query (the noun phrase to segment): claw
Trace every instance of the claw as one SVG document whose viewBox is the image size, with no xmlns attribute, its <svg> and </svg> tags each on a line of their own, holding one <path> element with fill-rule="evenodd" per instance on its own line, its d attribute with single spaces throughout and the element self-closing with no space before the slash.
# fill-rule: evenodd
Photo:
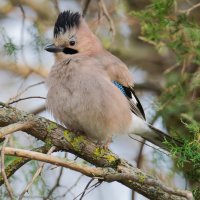
<svg viewBox="0 0 200 200">
<path fill-rule="evenodd" d="M 103 142 L 99 140 L 97 142 L 97 146 L 98 144 L 101 148 L 105 149 L 108 149 L 109 146 L 112 141 L 112 138 L 110 137 L 105 141 L 107 142 Z"/>
</svg>

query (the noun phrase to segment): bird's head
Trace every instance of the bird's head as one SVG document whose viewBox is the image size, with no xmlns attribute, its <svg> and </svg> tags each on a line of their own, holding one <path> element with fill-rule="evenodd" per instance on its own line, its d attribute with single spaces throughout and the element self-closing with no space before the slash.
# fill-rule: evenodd
<svg viewBox="0 0 200 200">
<path fill-rule="evenodd" d="M 102 48 L 100 43 L 98 39 L 92 32 L 89 28 L 85 21 L 82 17 L 80 13 L 76 12 L 75 13 L 70 11 L 65 11 L 61 13 L 60 13 L 56 21 L 54 28 L 54 43 L 46 46 L 45 49 L 46 50 L 53 53 L 56 53 L 56 57 L 63 58 L 70 57 L 68 56 L 76 54 L 81 53 L 90 54 L 95 53 Z"/>
</svg>

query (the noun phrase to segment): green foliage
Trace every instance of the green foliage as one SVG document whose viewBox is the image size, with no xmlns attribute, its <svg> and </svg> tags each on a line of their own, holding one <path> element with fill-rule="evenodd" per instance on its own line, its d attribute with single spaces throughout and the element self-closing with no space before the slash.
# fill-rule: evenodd
<svg viewBox="0 0 200 200">
<path fill-rule="evenodd" d="M 151 5 L 146 8 L 145 10 L 137 12 L 133 12 L 130 14 L 137 16 L 141 20 L 142 30 L 142 35 L 144 35 L 146 41 L 149 41 L 151 44 L 153 41 L 157 49 L 161 48 L 160 47 L 162 43 L 174 51 L 177 57 L 177 62 L 180 61 L 182 62 L 187 59 L 191 59 L 191 63 L 200 63 L 200 29 L 198 25 L 187 17 L 185 13 L 180 13 L 176 12 L 175 5 L 176 0 L 153 0 Z"/>
<path fill-rule="evenodd" d="M 4 28 L 0 27 L 0 37 L 5 51 L 7 55 L 12 56 L 16 59 L 16 55 L 18 49 L 19 51 L 19 48 L 15 45 L 10 37 L 9 37 Z"/>
<path fill-rule="evenodd" d="M 174 66 L 178 66 L 174 70 L 170 70 L 165 76 L 165 87 L 159 99 L 160 103 L 159 113 L 163 118 L 165 123 L 171 134 L 172 134 L 182 141 L 183 145 L 179 147 L 166 141 L 171 149 L 171 153 L 175 156 L 176 165 L 183 170 L 193 186 L 193 191 L 194 195 L 198 200 L 200 192 L 200 122 L 200 69 L 197 67 L 200 63 L 200 27 L 195 19 L 195 18 L 188 17 L 186 12 L 180 12 L 178 6 L 179 1 L 173 0 L 152 0 L 151 4 L 141 11 L 133 12 L 131 14 L 139 18 L 141 22 L 142 35 L 141 39 L 151 44 L 153 44 L 158 51 L 163 47 L 167 48 L 171 54 L 174 54 L 175 60 Z"/>
<path fill-rule="evenodd" d="M 188 130 L 190 132 L 194 135 L 192 139 L 185 139 L 182 137 L 177 139 L 181 140 L 181 141 L 183 145 L 180 147 L 170 143 L 166 141 L 165 143 L 170 147 L 171 151 L 171 153 L 175 158 L 178 167 L 181 168 L 185 168 L 185 172 L 187 177 L 195 183 L 193 188 L 193 192 L 195 199 L 199 198 L 200 194 L 200 124 L 194 120 L 193 120 L 189 122 L 191 123 L 184 123 L 185 126 Z"/>
<path fill-rule="evenodd" d="M 192 190 L 194 191 L 192 191 L 195 199 L 198 199 L 200 196 L 200 186 L 198 186 L 194 189 Z"/>
<path fill-rule="evenodd" d="M 183 122 L 185 123 L 184 124 L 190 133 L 191 131 L 193 135 L 194 133 L 193 139 L 178 138 L 184 144 L 180 147 L 174 144 L 172 144 L 166 141 L 166 145 L 167 143 L 170 147 L 172 155 L 173 155 L 176 157 L 177 161 L 177 165 L 180 167 L 184 167 L 184 165 L 185 163 L 191 165 L 191 168 L 189 172 L 188 170 L 188 175 L 192 175 L 192 179 L 193 178 L 198 180 L 199 178 L 200 180 L 200 124 L 195 121 L 188 123 Z M 194 173 L 195 171 L 196 170 L 197 173 Z M 194 174 L 196 175 L 194 177 L 193 174 Z M 177 156 L 178 154 L 178 158 Z"/>
<path fill-rule="evenodd" d="M 200 88 L 200 71 L 199 71 L 195 73 L 194 73 L 191 81 L 190 88 L 191 91 L 197 88 Z"/>
</svg>

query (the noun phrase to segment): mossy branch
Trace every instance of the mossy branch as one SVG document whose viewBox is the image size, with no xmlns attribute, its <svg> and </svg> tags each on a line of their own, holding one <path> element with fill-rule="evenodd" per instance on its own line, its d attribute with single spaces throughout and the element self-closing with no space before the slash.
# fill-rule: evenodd
<svg viewBox="0 0 200 200">
<path fill-rule="evenodd" d="M 70 152 L 78 156 L 96 166 L 102 168 L 107 167 L 111 168 L 116 171 L 120 175 L 115 180 L 113 177 L 112 181 L 117 181 L 121 183 L 131 189 L 143 195 L 148 198 L 152 199 L 165 200 L 180 200 L 193 199 L 191 192 L 187 191 L 183 191 L 168 187 L 155 178 L 148 175 L 139 169 L 133 166 L 126 161 L 120 158 L 109 150 L 103 149 L 98 146 L 90 141 L 86 137 L 77 134 L 69 130 L 64 129 L 63 127 L 51 121 L 41 117 L 21 111 L 15 108 L 8 106 L 6 106 L 2 103 L 0 103 L 2 106 L 0 109 L 0 127 L 19 122 L 27 121 L 32 123 L 35 125 L 30 128 L 24 131 L 33 136 L 45 142 L 48 147 L 56 146 L 58 150 Z M 135 179 L 129 178 L 128 174 Z M 126 176 L 122 177 L 124 173 Z"/>
</svg>

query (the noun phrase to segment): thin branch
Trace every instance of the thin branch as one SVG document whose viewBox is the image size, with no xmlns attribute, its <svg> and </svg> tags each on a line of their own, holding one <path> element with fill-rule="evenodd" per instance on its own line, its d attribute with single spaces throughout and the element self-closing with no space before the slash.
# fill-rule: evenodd
<svg viewBox="0 0 200 200">
<path fill-rule="evenodd" d="M 136 161 L 137 165 L 137 168 L 141 169 L 142 162 L 143 152 L 144 147 L 146 144 L 144 139 L 142 139 L 141 144 L 139 148 L 140 148 L 138 154 Z M 132 190 L 132 200 L 135 200 L 135 192 L 136 191 Z"/>
<path fill-rule="evenodd" d="M 60 186 L 60 181 L 63 173 L 63 169 L 65 168 L 61 167 L 60 170 L 60 171 L 55 184 L 51 190 L 49 191 L 48 196 L 44 198 L 44 200 L 48 200 L 56 189 L 56 188 Z"/>
<path fill-rule="evenodd" d="M 80 180 L 84 175 L 82 173 L 71 187 L 67 189 L 67 191 L 63 193 L 63 194 L 56 197 L 55 198 L 55 199 L 59 198 L 57 199 L 64 199 L 65 196 L 69 193 L 71 193 L 75 198 L 75 196 L 72 191 L 72 189 L 76 187 Z"/>
<path fill-rule="evenodd" d="M 95 177 L 96 174 L 96 177 L 100 177 L 101 176 L 100 174 L 102 173 L 101 168 L 90 167 L 86 165 L 82 165 L 78 164 L 75 162 L 65 158 L 66 159 L 62 158 L 62 159 L 57 157 L 40 153 L 27 150 L 19 149 L 8 147 L 6 147 L 4 151 L 5 151 L 5 154 L 12 156 L 22 157 L 25 158 L 29 158 L 33 160 L 37 160 L 40 161 L 45 162 L 59 166 L 65 167 L 73 170 L 78 171 L 88 176 Z"/>
<path fill-rule="evenodd" d="M 159 148 L 157 148 L 153 146 L 146 143 L 144 142 L 147 141 L 143 139 L 142 141 L 139 140 L 135 138 L 131 135 L 129 135 L 130 138 L 142 144 L 143 145 L 147 146 L 157 151 L 170 157 L 170 154 L 168 154 L 163 151 Z"/>
<path fill-rule="evenodd" d="M 20 43 L 21 55 L 25 63 L 26 63 L 26 61 L 24 53 L 24 34 L 25 22 L 26 16 L 25 11 L 22 5 L 20 0 L 17 0 L 17 3 L 22 14 L 22 23 L 21 28 L 20 39 Z"/>
<path fill-rule="evenodd" d="M 80 180 L 84 175 L 81 174 L 76 181 L 66 192 L 67 195 L 69 192 L 71 192 L 72 189 L 76 187 Z"/>
<path fill-rule="evenodd" d="M 27 86 L 23 91 L 19 92 L 18 93 L 16 96 L 11 99 L 12 100 L 14 100 L 18 98 L 23 94 L 29 90 L 30 89 L 37 86 L 45 83 L 46 82 L 42 81 L 28 86 Z"/>
<path fill-rule="evenodd" d="M 139 142 L 141 143 L 138 155 L 136 162 L 137 162 L 137 168 L 141 169 L 142 165 L 141 167 L 142 163 L 142 155 L 144 148 L 145 145 L 148 146 L 148 144 L 146 144 L 146 140 L 142 139 L 143 140 Z M 150 123 L 151 124 L 153 125 L 158 118 L 159 116 L 157 113 L 152 119 Z M 135 192 L 133 189 L 132 194 L 132 200 L 135 200 Z M 161 151 L 161 153 L 166 153 L 162 151 Z M 157 149 L 155 149 L 159 151 L 161 150 Z M 169 154 L 168 156 L 170 156 Z"/>
<path fill-rule="evenodd" d="M 24 130 L 28 129 L 29 128 L 34 124 L 30 122 L 25 121 L 27 122 L 19 122 L 12 124 L 9 125 L 0 129 L 0 139 L 8 135 L 17 131 Z"/>
<path fill-rule="evenodd" d="M 93 185 L 86 189 L 88 190 L 90 190 L 86 192 L 85 196 L 96 188 L 102 184 L 102 181 L 99 181 L 93 184 Z M 76 196 L 73 200 L 75 200 L 81 195 L 82 195 L 83 192 L 80 193 L 80 194 Z M 91 180 L 90 179 L 90 181 L 91 181 Z M 89 183 L 90 183 L 90 182 L 89 181 Z"/>
<path fill-rule="evenodd" d="M 57 14 L 61 13 L 60 12 L 59 4 L 58 0 L 51 0 L 55 7 Z"/>
<path fill-rule="evenodd" d="M 186 14 L 187 16 L 190 15 L 191 12 L 195 9 L 200 6 L 200 3 L 198 3 L 194 5 L 190 8 L 186 10 L 180 11 L 181 12 L 187 13 Z"/>
<path fill-rule="evenodd" d="M 84 18 L 86 14 L 89 7 L 89 5 L 91 1 L 92 0 L 86 0 L 84 6 L 83 7 L 83 11 L 82 15 Z"/>
<path fill-rule="evenodd" d="M 112 34 L 112 39 L 113 39 L 116 33 L 116 32 L 115 28 L 114 23 L 108 11 L 104 2 L 104 0 L 98 0 L 99 2 L 99 6 L 101 11 L 100 12 L 100 13 L 104 13 L 103 14 L 106 18 L 109 23 L 110 27 L 110 31 Z"/>
<path fill-rule="evenodd" d="M 45 97 L 37 96 L 31 96 L 29 97 L 22 98 L 15 100 L 14 100 L 8 103 L 8 105 L 10 105 L 24 100 L 31 99 L 36 99 L 34 98 L 39 99 L 45 99 L 46 101 L 46 98 Z"/>
<path fill-rule="evenodd" d="M 96 188 L 100 186 L 103 182 L 102 181 L 98 181 L 98 182 L 94 184 L 89 188 L 88 187 L 89 190 L 85 195 L 89 194 L 91 192 Z"/>
<path fill-rule="evenodd" d="M 137 159 L 137 168 L 141 169 L 142 165 L 142 155 L 145 144 L 145 140 L 143 138 L 143 142 L 140 147 Z"/>
<path fill-rule="evenodd" d="M 40 77 L 45 78 L 46 78 L 49 72 L 48 70 L 41 66 L 36 67 L 32 68 L 27 66 L 28 65 L 17 65 L 14 63 L 10 63 L 2 61 L 0 61 L 0 69 L 3 70 L 9 71 L 17 75 L 19 75 L 23 77 L 26 77 L 33 73 L 40 76 Z"/>
<path fill-rule="evenodd" d="M 85 188 L 84 187 L 84 191 L 83 191 L 81 196 L 79 200 L 82 200 L 86 192 L 90 185 L 94 180 L 94 178 L 92 178 L 87 184 Z M 77 198 L 73 199 L 75 200 Z"/>
<path fill-rule="evenodd" d="M 25 188 L 21 194 L 18 200 L 22 200 L 23 199 L 26 192 L 28 192 L 28 191 L 33 184 L 36 178 L 40 175 L 45 164 L 46 163 L 41 163 L 41 165 L 39 167 L 31 180 Z M 54 147 L 51 147 L 47 154 L 48 155 L 49 155 L 53 152 L 55 151 L 56 147 L 52 146 Z"/>
<path fill-rule="evenodd" d="M 1 171 L 4 181 L 6 187 L 9 195 L 12 200 L 14 200 L 14 194 L 12 189 L 9 183 L 5 170 L 5 164 L 4 166 L 5 159 L 5 155 L 4 157 L 5 153 L 5 146 L 7 145 L 9 137 L 7 136 L 6 140 L 5 140 L 3 145 L 1 149 Z"/>
</svg>

